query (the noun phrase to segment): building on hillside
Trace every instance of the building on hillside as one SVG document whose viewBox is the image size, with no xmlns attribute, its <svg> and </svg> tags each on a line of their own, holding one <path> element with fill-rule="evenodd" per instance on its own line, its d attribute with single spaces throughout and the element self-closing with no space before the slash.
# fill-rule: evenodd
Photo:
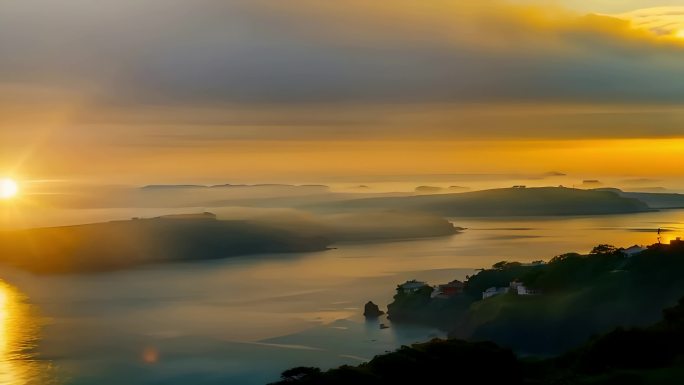
<svg viewBox="0 0 684 385">
<path fill-rule="evenodd" d="M 509 286 L 510 290 L 514 293 L 518 295 L 524 295 L 522 296 L 530 295 L 534 295 L 538 294 L 538 292 L 527 287 L 521 282 L 517 281 L 512 281 Z"/>
<path fill-rule="evenodd" d="M 418 292 L 422 289 L 426 287 L 430 288 L 429 287 L 426 282 L 414 280 L 410 280 L 398 286 L 397 290 L 405 294 L 412 294 Z"/>
<path fill-rule="evenodd" d="M 458 280 L 454 280 L 446 284 L 443 284 L 435 287 L 431 297 L 441 299 L 447 299 L 452 297 L 463 293 L 465 286 L 464 282 Z"/>
<path fill-rule="evenodd" d="M 494 287 L 490 287 L 482 293 L 482 300 L 486 299 L 499 295 L 508 293 L 510 289 L 509 287 L 502 287 L 498 288 Z"/>
<path fill-rule="evenodd" d="M 627 257 L 631 257 L 640 253 L 646 250 L 647 250 L 647 248 L 643 246 L 638 245 L 634 245 L 622 251 Z"/>
<path fill-rule="evenodd" d="M 673 246 L 684 246 L 684 241 L 679 237 L 678 237 L 675 239 L 670 241 L 670 245 Z"/>
</svg>

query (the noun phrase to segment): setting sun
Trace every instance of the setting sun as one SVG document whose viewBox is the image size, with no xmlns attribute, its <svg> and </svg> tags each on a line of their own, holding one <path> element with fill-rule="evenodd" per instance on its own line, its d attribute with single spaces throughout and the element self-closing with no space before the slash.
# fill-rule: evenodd
<svg viewBox="0 0 684 385">
<path fill-rule="evenodd" d="M 0 179 L 0 199 L 9 199 L 17 195 L 19 189 L 17 184 L 14 180 L 7 178 L 3 179 Z"/>
</svg>

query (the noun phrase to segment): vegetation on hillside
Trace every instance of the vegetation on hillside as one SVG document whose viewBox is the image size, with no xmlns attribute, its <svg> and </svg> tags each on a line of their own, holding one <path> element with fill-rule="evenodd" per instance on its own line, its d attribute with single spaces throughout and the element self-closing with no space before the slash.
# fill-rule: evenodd
<svg viewBox="0 0 684 385">
<path fill-rule="evenodd" d="M 452 337 L 480 340 L 490 340 L 521 353 L 530 354 L 555 354 L 577 346 L 592 335 L 605 332 L 618 325 L 633 326 L 647 325 L 658 319 L 661 309 L 674 303 L 684 291 L 684 244 L 676 243 L 672 245 L 656 244 L 636 256 L 628 257 L 616 248 L 606 245 L 598 245 L 590 255 L 566 254 L 555 257 L 549 263 L 525 265 L 513 262 L 502 262 L 467 279 L 463 294 L 446 299 L 431 299 L 429 292 L 410 295 L 398 293 L 388 308 L 389 317 L 395 322 L 410 322 L 435 326 L 448 331 Z M 509 293 L 482 300 L 482 293 L 490 287 L 508 287 L 512 281 L 518 281 L 539 294 L 526 296 Z"/>
<path fill-rule="evenodd" d="M 676 306 L 664 310 L 661 321 L 651 326 L 643 328 L 618 328 L 601 336 L 594 337 L 580 347 L 559 356 L 543 359 L 519 358 L 513 352 L 490 342 L 468 342 L 456 339 L 432 341 L 411 346 L 404 346 L 394 352 L 378 356 L 360 366 L 344 366 L 324 372 L 316 368 L 294 368 L 283 372 L 281 381 L 274 384 L 331 385 L 354 384 L 360 385 L 409 384 L 470 383 L 525 385 L 559 385 L 563 384 L 622 385 L 659 385 L 684 383 L 684 297 Z"/>
</svg>

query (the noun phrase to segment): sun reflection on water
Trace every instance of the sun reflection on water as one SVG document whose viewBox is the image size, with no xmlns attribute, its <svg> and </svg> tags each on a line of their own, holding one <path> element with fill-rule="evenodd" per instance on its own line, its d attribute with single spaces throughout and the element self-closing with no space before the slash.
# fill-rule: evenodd
<svg viewBox="0 0 684 385">
<path fill-rule="evenodd" d="M 0 279 L 0 385 L 56 384 L 45 374 L 50 365 L 44 361 L 37 360 L 35 354 L 40 334 L 41 320 L 31 305 L 26 302 L 26 297 L 13 287 Z"/>
</svg>

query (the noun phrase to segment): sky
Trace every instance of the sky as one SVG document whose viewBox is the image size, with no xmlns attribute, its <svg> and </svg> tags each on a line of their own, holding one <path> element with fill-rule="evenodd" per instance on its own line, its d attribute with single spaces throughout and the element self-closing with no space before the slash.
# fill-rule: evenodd
<svg viewBox="0 0 684 385">
<path fill-rule="evenodd" d="M 684 123 L 684 7 L 676 1 L 619 0 L 506 1 L 502 0 L 396 0 L 383 2 L 302 0 L 114 0 L 0 0 L 0 174 L 27 180 L 50 180 L 113 184 L 323 181 L 336 178 L 458 173 L 537 173 L 557 171 L 580 176 L 655 177 L 674 181 L 683 179 Z"/>
</svg>

